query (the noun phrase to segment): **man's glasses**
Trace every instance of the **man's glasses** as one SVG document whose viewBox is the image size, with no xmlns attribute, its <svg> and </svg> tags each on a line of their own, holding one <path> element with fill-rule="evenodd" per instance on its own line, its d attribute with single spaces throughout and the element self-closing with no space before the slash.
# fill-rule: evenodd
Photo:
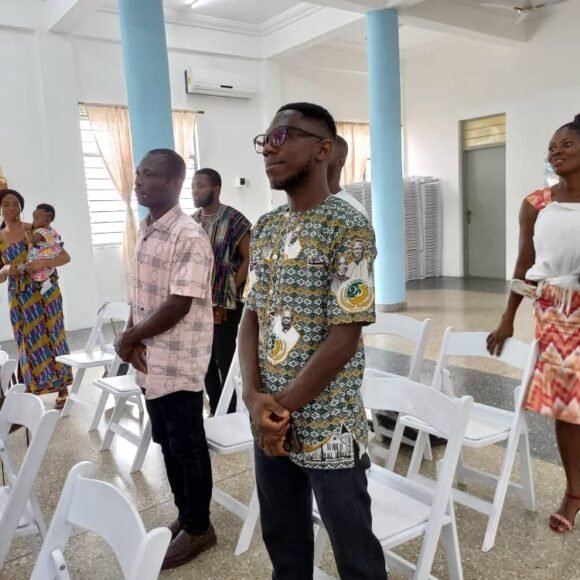
<svg viewBox="0 0 580 580">
<path fill-rule="evenodd" d="M 255 149 L 258 154 L 263 154 L 265 146 L 268 144 L 273 147 L 278 148 L 282 147 L 286 141 L 290 132 L 294 132 L 297 136 L 310 137 L 316 138 L 321 141 L 325 139 L 325 138 L 295 126 L 284 125 L 275 128 L 270 133 L 257 135 L 254 139 L 254 143 Z"/>
</svg>

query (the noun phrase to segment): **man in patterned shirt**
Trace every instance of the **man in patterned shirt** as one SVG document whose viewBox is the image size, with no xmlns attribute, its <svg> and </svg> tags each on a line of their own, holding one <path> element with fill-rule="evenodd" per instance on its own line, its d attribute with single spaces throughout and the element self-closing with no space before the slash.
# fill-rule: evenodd
<svg viewBox="0 0 580 580">
<path fill-rule="evenodd" d="M 251 224 L 243 214 L 234 208 L 221 203 L 220 199 L 222 182 L 220 174 L 212 168 L 203 168 L 195 172 L 192 182 L 193 200 L 198 211 L 193 214 L 192 218 L 201 225 L 208 236 L 214 252 L 214 266 L 212 284 L 214 319 L 214 333 L 212 353 L 205 381 L 205 386 L 209 399 L 211 415 L 215 414 L 220 397 L 235 353 L 238 330 L 243 310 L 242 294 L 249 266 L 249 245 Z M 229 408 L 230 413 L 236 410 L 235 394 Z"/>
<path fill-rule="evenodd" d="M 212 491 L 212 477 L 210 460 L 203 424 L 203 385 L 211 351 L 213 324 L 211 286 L 213 255 L 209 241 L 202 228 L 180 209 L 179 200 L 187 168 L 181 157 L 172 150 L 159 149 L 148 152 L 136 169 L 135 190 L 139 204 L 149 209 L 149 216 L 141 223 L 132 276 L 131 317 L 127 329 L 119 338 L 116 347 L 121 359 L 131 363 L 138 370 L 137 379 L 145 392 L 153 439 L 162 449 L 167 475 L 178 511 L 178 518 L 169 526 L 173 537 L 163 564 L 164 569 L 181 566 L 216 544 L 215 531 L 210 522 L 210 503 Z"/>
<path fill-rule="evenodd" d="M 372 264 L 376 253 L 373 230 L 366 219 L 346 202 L 330 194 L 326 171 L 336 137 L 336 125 L 331 115 L 319 105 L 296 103 L 281 107 L 265 134 L 255 138 L 256 151 L 263 155 L 271 188 L 286 191 L 289 203 L 261 217 L 252 232 L 250 286 L 240 332 L 239 348 L 245 401 L 251 415 L 256 438 L 255 461 L 263 537 L 273 565 L 276 580 L 313 578 L 313 543 L 312 490 L 332 543 L 340 577 L 376 580 L 386 579 L 384 553 L 372 530 L 370 498 L 367 489 L 367 422 L 360 392 L 364 368 L 364 351 L 360 329 L 375 320 Z M 365 278 L 345 275 L 360 259 L 362 250 L 368 271 Z"/>
</svg>

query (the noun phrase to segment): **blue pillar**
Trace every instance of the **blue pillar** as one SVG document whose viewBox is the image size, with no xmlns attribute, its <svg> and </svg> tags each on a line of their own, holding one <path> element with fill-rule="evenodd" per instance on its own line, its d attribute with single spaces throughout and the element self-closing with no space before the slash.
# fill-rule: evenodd
<svg viewBox="0 0 580 580">
<path fill-rule="evenodd" d="M 401 100 L 398 14 L 392 8 L 368 12 L 367 19 L 368 61 L 371 147 L 373 225 L 376 231 L 378 255 L 375 264 L 376 302 L 378 311 L 393 311 L 405 309 L 406 300 L 406 259 L 405 252 L 401 125 Z"/>
<path fill-rule="evenodd" d="M 162 0 L 119 0 L 119 8 L 122 46 L 130 118 L 133 158 L 135 168 L 148 150 L 156 148 L 174 148 L 169 70 Z M 147 209 L 139 207 L 140 218 L 146 217 Z"/>
</svg>

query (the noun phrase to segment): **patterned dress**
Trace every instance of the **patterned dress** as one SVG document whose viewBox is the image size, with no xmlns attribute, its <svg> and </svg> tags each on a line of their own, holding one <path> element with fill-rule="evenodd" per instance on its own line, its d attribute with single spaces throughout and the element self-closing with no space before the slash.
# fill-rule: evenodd
<svg viewBox="0 0 580 580">
<path fill-rule="evenodd" d="M 536 336 L 540 346 L 540 352 L 527 397 L 526 408 L 555 419 L 580 425 L 580 203 L 552 203 L 551 189 L 544 189 L 530 194 L 527 199 L 539 212 L 535 227 L 534 240 L 536 262 L 525 278 L 539 284 L 534 306 Z"/>
<path fill-rule="evenodd" d="M 41 295 L 39 283 L 33 282 L 29 274 L 21 276 L 8 276 L 8 292 L 10 308 L 10 317 L 19 353 L 19 372 L 28 391 L 35 394 L 44 394 L 54 392 L 72 384 L 73 379 L 71 367 L 55 362 L 55 357 L 69 353 L 64 326 L 62 298 L 55 273 L 51 277 L 52 287 L 46 294 Z M 0 267 L 6 264 L 22 265 L 26 263 L 28 250 L 24 240 L 8 244 L 0 239 Z"/>
<path fill-rule="evenodd" d="M 374 232 L 367 219 L 344 200 L 331 196 L 319 207 L 303 212 L 291 212 L 285 205 L 261 217 L 252 232 L 250 249 L 251 259 L 247 308 L 257 312 L 259 323 L 259 358 L 261 390 L 273 394 L 282 392 L 292 381 L 327 337 L 331 326 L 356 323 L 365 325 L 375 322 L 373 264 L 376 254 Z M 360 391 L 364 369 L 364 347 L 361 339 L 356 353 L 318 397 L 292 414 L 292 421 L 301 450 L 290 452 L 290 459 L 299 466 L 312 469 L 342 469 L 354 467 L 356 453 L 363 455 L 367 444 L 367 422 Z"/>
</svg>

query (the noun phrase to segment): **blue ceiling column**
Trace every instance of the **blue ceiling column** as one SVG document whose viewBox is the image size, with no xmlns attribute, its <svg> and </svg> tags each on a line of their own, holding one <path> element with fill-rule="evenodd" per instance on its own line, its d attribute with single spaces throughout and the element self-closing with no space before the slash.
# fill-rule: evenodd
<svg viewBox="0 0 580 580">
<path fill-rule="evenodd" d="M 147 151 L 156 148 L 174 148 L 174 143 L 168 57 L 162 0 L 119 0 L 119 8 L 122 46 L 129 109 L 134 167 L 136 167 Z M 139 207 L 140 218 L 147 216 L 147 209 Z"/>
<path fill-rule="evenodd" d="M 401 94 L 398 14 L 392 8 L 368 12 L 367 18 L 368 68 L 372 174 L 372 205 L 373 225 L 376 231 L 378 255 L 375 264 L 376 302 L 378 311 L 396 311 L 406 309 L 406 257 L 405 253 L 401 118 Z"/>
</svg>

